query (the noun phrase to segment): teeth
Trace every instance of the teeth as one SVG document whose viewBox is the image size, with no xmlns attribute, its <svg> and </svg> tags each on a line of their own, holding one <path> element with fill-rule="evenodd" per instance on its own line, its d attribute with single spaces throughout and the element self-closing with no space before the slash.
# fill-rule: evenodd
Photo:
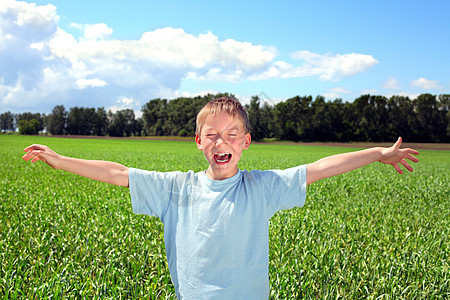
<svg viewBox="0 0 450 300">
<path fill-rule="evenodd" d="M 229 160 L 231 156 L 231 154 L 229 153 L 215 153 L 217 162 L 223 163 L 229 161 Z"/>
</svg>

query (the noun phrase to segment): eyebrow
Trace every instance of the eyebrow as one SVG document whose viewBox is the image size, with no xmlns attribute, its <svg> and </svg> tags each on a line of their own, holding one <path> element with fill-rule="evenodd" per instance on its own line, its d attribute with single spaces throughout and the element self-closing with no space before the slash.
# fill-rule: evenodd
<svg viewBox="0 0 450 300">
<path fill-rule="evenodd" d="M 230 128 L 228 128 L 222 132 L 227 132 L 236 131 L 238 132 L 243 131 L 238 127 L 240 126 L 234 126 Z M 207 133 L 213 132 L 217 132 L 217 130 L 213 127 L 208 127 L 210 128 L 205 128 L 204 131 L 205 135 Z"/>
</svg>

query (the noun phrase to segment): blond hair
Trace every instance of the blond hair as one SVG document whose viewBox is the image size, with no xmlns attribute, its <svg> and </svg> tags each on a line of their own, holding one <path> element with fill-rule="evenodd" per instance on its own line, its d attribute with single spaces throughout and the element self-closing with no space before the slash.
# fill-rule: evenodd
<svg viewBox="0 0 450 300">
<path fill-rule="evenodd" d="M 250 133 L 248 114 L 245 109 L 239 101 L 229 96 L 215 99 L 208 102 L 200 111 L 197 116 L 196 123 L 196 134 L 200 135 L 202 127 L 206 119 L 210 115 L 216 115 L 221 112 L 225 112 L 229 114 L 234 118 L 237 116 L 239 116 L 243 122 L 245 133 Z"/>
</svg>

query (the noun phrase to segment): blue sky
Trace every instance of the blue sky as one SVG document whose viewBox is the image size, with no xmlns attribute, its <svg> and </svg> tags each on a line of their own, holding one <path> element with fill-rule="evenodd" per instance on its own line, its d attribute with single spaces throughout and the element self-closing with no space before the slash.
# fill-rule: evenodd
<svg viewBox="0 0 450 300">
<path fill-rule="evenodd" d="M 450 1 L 444 1 L 230 1 L 142 1 L 130 0 L 119 5 L 109 1 L 69 1 L 65 0 L 27 1 L 3 0 L 0 4 L 0 111 L 22 112 L 27 111 L 48 113 L 55 105 L 99 107 L 115 110 L 129 107 L 139 111 L 141 106 L 151 99 L 201 95 L 205 93 L 228 92 L 235 94 L 244 104 L 251 96 L 265 93 L 274 103 L 297 95 L 324 95 L 329 101 L 339 97 L 350 102 L 362 94 L 403 95 L 413 98 L 422 93 L 442 94 L 450 92 L 450 21 Z"/>
</svg>

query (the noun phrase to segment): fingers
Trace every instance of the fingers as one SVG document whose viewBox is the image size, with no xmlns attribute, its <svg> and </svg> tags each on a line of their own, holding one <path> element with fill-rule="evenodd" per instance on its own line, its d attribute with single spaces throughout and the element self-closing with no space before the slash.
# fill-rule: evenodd
<svg viewBox="0 0 450 300">
<path fill-rule="evenodd" d="M 413 168 L 406 162 L 407 161 L 403 159 L 403 160 L 400 161 L 400 162 L 408 171 L 412 172 L 413 170 Z"/>
<path fill-rule="evenodd" d="M 25 154 L 22 158 L 26 161 L 32 160 L 32 162 L 36 162 L 36 161 L 40 160 L 40 159 L 39 155 L 43 152 L 39 150 L 30 150 L 29 152 Z"/>
<path fill-rule="evenodd" d="M 403 174 L 403 172 L 398 165 L 399 164 L 394 164 L 393 166 L 395 169 L 399 174 Z"/>
<path fill-rule="evenodd" d="M 416 163 L 420 160 L 419 159 L 415 157 L 408 153 L 409 154 L 405 155 L 405 159 L 411 160 L 412 161 Z"/>
<path fill-rule="evenodd" d="M 24 152 L 28 152 L 32 150 L 43 150 L 45 146 L 37 144 L 32 144 L 34 145 L 31 145 L 25 148 L 24 151 Z"/>
<path fill-rule="evenodd" d="M 399 164 L 393 164 L 394 169 L 400 174 L 403 174 L 403 172 L 400 167 L 399 165 L 400 164 L 404 166 L 408 171 L 412 172 L 413 170 L 413 169 L 405 159 L 402 159 L 399 163 Z"/>
<path fill-rule="evenodd" d="M 38 162 L 36 161 L 41 161 L 42 160 L 41 157 L 37 156 L 36 156 L 30 161 L 33 163 Z"/>
<path fill-rule="evenodd" d="M 42 161 L 45 162 L 45 160 L 43 156 L 45 155 L 45 151 L 41 150 L 31 150 L 24 155 L 23 155 L 22 159 L 26 160 L 24 161 L 30 161 L 30 159 L 32 163 L 34 163 L 38 161 Z"/>
<path fill-rule="evenodd" d="M 24 151 L 27 152 L 22 158 L 26 161 L 32 160 L 30 161 L 33 163 L 39 161 L 44 161 L 44 159 L 40 156 L 44 154 L 45 154 L 46 148 L 46 146 L 37 144 L 33 144 L 25 148 Z"/>
<path fill-rule="evenodd" d="M 415 155 L 419 155 L 419 152 L 413 149 L 407 148 L 409 149 L 404 149 L 408 151 L 408 154 L 413 155 L 411 154 Z"/>
</svg>

